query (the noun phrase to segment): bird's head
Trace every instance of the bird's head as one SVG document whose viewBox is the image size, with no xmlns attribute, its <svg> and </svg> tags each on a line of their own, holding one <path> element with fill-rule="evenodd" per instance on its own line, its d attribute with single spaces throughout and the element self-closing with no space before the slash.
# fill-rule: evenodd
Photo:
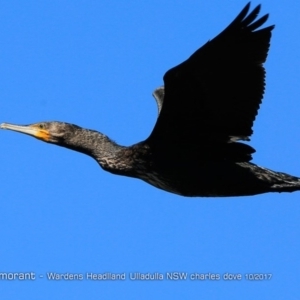
<svg viewBox="0 0 300 300">
<path fill-rule="evenodd" d="M 52 121 L 54 122 L 41 122 L 28 125 L 17 125 L 6 123 L 2 123 L 0 126 L 1 129 L 6 129 L 26 134 L 34 137 L 45 142 L 57 144 L 63 143 L 64 140 L 72 135 L 76 129 L 81 128 L 76 125 L 71 124 L 62 122 Z"/>
</svg>

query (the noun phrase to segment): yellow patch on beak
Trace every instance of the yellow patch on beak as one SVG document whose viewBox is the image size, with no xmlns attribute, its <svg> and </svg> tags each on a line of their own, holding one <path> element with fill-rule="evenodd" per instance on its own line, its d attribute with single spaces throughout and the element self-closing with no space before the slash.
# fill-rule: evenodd
<svg viewBox="0 0 300 300">
<path fill-rule="evenodd" d="M 50 135 L 48 131 L 43 129 L 37 129 L 34 135 L 37 138 L 47 142 L 48 140 L 49 142 L 50 136 Z"/>
</svg>

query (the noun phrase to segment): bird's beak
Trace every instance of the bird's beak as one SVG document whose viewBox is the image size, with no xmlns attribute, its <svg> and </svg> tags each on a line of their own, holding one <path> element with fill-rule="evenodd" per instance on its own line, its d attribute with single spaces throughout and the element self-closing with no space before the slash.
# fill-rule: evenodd
<svg viewBox="0 0 300 300">
<path fill-rule="evenodd" d="M 31 125 L 23 126 L 5 123 L 2 123 L 0 126 L 1 129 L 6 129 L 22 133 L 35 137 L 43 141 L 48 142 L 50 138 L 50 134 L 49 131 L 41 128 L 37 125 Z"/>
</svg>

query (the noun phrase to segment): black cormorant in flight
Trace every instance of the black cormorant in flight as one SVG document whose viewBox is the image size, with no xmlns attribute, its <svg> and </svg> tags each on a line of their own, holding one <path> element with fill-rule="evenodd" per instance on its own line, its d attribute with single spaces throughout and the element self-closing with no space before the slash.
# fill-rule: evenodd
<svg viewBox="0 0 300 300">
<path fill-rule="evenodd" d="M 265 83 L 265 70 L 263 66 L 267 56 L 273 26 L 262 28 L 269 15 L 256 19 L 261 7 L 259 6 L 249 13 L 250 4 L 249 2 L 231 24 L 215 38 L 209 41 L 182 63 L 166 72 L 164 76 L 164 86 L 154 91 L 159 113 L 157 121 L 151 134 L 146 140 L 129 147 L 119 146 L 103 134 L 94 130 L 88 130 L 72 124 L 60 122 L 43 122 L 25 126 L 21 126 L 3 123 L 0 128 L 13 130 L 33 136 L 41 140 L 87 154 L 95 159 L 103 169 L 115 174 L 139 178 L 160 189 L 185 196 L 203 196 L 212 197 L 252 195 L 269 192 L 289 192 L 300 190 L 300 179 L 290 175 L 260 167 L 250 162 L 255 151 L 252 147 L 239 141 L 248 141 L 253 132 L 252 127 L 264 93 Z"/>
</svg>

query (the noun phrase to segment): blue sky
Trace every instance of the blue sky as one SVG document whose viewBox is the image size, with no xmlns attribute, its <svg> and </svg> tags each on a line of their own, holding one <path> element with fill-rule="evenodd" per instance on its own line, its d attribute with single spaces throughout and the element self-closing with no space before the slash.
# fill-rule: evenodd
<svg viewBox="0 0 300 300">
<path fill-rule="evenodd" d="M 227 198 L 185 198 L 156 189 L 139 180 L 111 175 L 101 170 L 92 159 L 79 153 L 44 143 L 27 136 L 7 131 L 1 131 L 0 248 L 0 272 L 34 272 L 38 278 L 33 281 L 0 281 L 1 298 L 9 300 L 38 299 L 293 299 L 299 299 L 300 239 L 300 193 L 284 194 L 268 194 L 251 197 Z M 1 2 L 0 15 L 0 121 L 21 124 L 55 120 L 68 122 L 103 132 L 122 145 L 130 145 L 146 138 L 154 125 L 157 115 L 157 107 L 150 93 L 162 83 L 162 77 L 167 70 L 183 61 L 197 49 L 227 26 L 245 5 L 245 1 L 207 1 L 185 0 L 118 1 L 114 0 L 90 1 L 12 1 Z M 300 89 L 299 24 L 300 2 L 295 0 L 279 1 L 264 0 L 261 14 L 270 13 L 268 25 L 276 24 L 267 63 L 267 87 L 265 97 L 255 124 L 251 145 L 257 150 L 253 162 L 271 169 L 300 176 L 300 110 L 299 101 Z M 181 272 L 207 274 L 241 274 L 243 280 L 177 280 L 137 281 L 129 279 L 129 273 L 154 273 Z M 97 273 L 126 273 L 126 281 L 59 280 L 47 280 L 48 272 L 76 274 Z M 246 280 L 246 273 L 272 274 L 272 279 L 256 282 Z"/>
</svg>

